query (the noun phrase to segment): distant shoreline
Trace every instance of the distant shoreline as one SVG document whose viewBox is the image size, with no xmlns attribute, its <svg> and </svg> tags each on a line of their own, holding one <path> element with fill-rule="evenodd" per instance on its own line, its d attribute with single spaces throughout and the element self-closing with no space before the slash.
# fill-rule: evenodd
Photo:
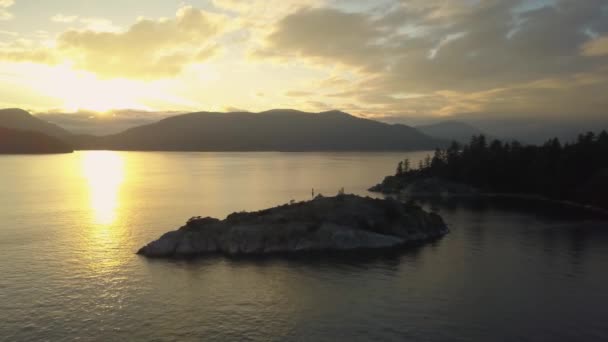
<svg viewBox="0 0 608 342">
<path fill-rule="evenodd" d="M 308 153 L 327 154 L 334 153 L 357 154 L 373 154 L 392 153 L 396 154 L 403 153 L 432 153 L 432 150 L 352 150 L 131 150 L 109 149 L 79 149 L 69 152 L 35 153 L 0 153 L 0 156 L 5 155 L 11 155 L 15 156 L 24 155 L 47 155 L 70 154 L 77 152 L 127 152 L 150 153 L 293 153 L 304 154 Z"/>
<path fill-rule="evenodd" d="M 568 206 L 586 210 L 596 213 L 608 216 L 608 209 L 580 203 L 572 201 L 564 200 L 552 199 L 541 195 L 529 194 L 505 193 L 506 194 L 496 193 L 481 193 L 473 195 L 455 194 L 450 194 L 446 196 L 454 198 L 461 197 L 475 197 L 482 198 L 480 197 L 493 198 L 503 198 L 522 199 L 533 200 L 557 204 L 560 204 Z"/>
<path fill-rule="evenodd" d="M 441 193 L 430 192 L 426 193 L 417 193 L 409 195 L 400 191 L 393 191 L 371 190 L 375 187 L 371 187 L 368 191 L 382 194 L 386 196 L 398 196 L 402 195 L 414 198 L 503 198 L 520 199 L 533 200 L 564 205 L 589 211 L 595 213 L 608 216 L 608 209 L 603 208 L 587 204 L 566 200 L 553 199 L 548 197 L 536 194 L 514 193 L 479 192 L 469 193 L 451 193 L 447 192 Z"/>
<path fill-rule="evenodd" d="M 262 150 L 264 149 L 256 150 L 187 150 L 156 150 L 134 149 L 75 149 L 74 152 L 99 151 L 130 152 L 222 152 L 220 153 L 233 152 L 243 153 L 250 152 L 263 152 L 296 153 L 400 153 L 423 152 L 428 152 L 429 154 L 433 152 L 433 150 L 426 149 L 418 150 L 368 150 Z"/>
</svg>

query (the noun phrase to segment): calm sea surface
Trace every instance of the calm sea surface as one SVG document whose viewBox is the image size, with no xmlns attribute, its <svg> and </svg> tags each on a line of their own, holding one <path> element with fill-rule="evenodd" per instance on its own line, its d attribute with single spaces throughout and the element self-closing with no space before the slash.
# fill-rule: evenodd
<svg viewBox="0 0 608 342">
<path fill-rule="evenodd" d="M 427 209 L 438 211 L 450 225 L 451 233 L 433 244 L 390 255 L 356 255 L 307 258 L 231 260 L 219 257 L 193 261 L 151 261 L 133 254 L 140 246 L 180 226 L 192 215 L 223 217 L 234 211 L 253 210 L 311 197 L 311 190 L 332 196 L 343 186 L 346 192 L 366 194 L 366 189 L 393 172 L 397 161 L 408 156 L 416 163 L 427 153 L 190 153 L 80 152 L 69 155 L 35 156 L 0 156 L 0 341 L 200 341 L 223 340 L 282 341 L 354 341 L 359 340 L 418 341 L 608 341 L 608 223 L 570 208 L 528 201 L 457 202 L 422 203 Z"/>
</svg>

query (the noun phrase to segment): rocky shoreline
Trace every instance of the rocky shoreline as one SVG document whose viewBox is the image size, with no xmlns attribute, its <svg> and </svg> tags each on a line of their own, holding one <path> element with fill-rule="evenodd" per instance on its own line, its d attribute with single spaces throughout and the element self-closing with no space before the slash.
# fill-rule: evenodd
<svg viewBox="0 0 608 342">
<path fill-rule="evenodd" d="M 603 215 L 608 215 L 608 210 L 603 208 L 587 204 L 580 203 L 572 201 L 549 198 L 541 195 L 520 193 L 508 193 L 486 192 L 466 184 L 449 181 L 435 177 L 419 178 L 407 180 L 403 178 L 394 176 L 387 176 L 382 182 L 368 189 L 368 191 L 381 193 L 385 195 L 395 195 L 413 199 L 414 198 L 511 198 L 533 200 L 541 201 L 564 205 L 586 210 L 593 213 Z"/>
<path fill-rule="evenodd" d="M 309 201 L 288 204 L 255 212 L 233 213 L 223 220 L 208 217 L 204 218 L 199 217 L 191 218 L 185 225 L 174 231 L 169 232 L 140 249 L 137 254 L 152 258 L 184 258 L 211 254 L 238 255 L 261 255 L 283 253 L 362 250 L 369 249 L 395 248 L 410 244 L 416 244 L 436 239 L 448 233 L 448 228 L 439 215 L 427 212 L 413 204 L 408 204 L 392 199 L 375 199 L 351 195 L 340 195 L 333 197 L 325 197 L 319 196 Z"/>
<path fill-rule="evenodd" d="M 466 195 L 468 196 L 481 194 L 482 192 L 475 188 L 466 184 L 449 181 L 435 177 L 408 179 L 402 177 L 392 176 L 387 176 L 382 182 L 368 189 L 369 191 L 392 195 L 396 194 L 418 196 L 437 196 Z"/>
</svg>

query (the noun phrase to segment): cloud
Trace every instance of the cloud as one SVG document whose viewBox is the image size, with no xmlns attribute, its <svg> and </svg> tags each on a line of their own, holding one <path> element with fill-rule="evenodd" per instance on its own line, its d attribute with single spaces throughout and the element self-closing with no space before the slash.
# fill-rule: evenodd
<svg viewBox="0 0 608 342">
<path fill-rule="evenodd" d="M 250 0 L 246 1 L 238 0 L 212 0 L 212 5 L 221 10 L 235 14 L 246 22 L 261 26 L 267 26 L 269 21 L 273 22 L 303 7 L 316 7 L 321 6 L 326 2 L 323 0 L 301 0 L 279 1 L 257 0 Z"/>
<path fill-rule="evenodd" d="M 253 54 L 260 57 L 275 57 L 287 60 L 300 57 L 304 57 L 363 67 L 372 66 L 367 62 L 382 58 L 378 44 L 384 33 L 367 15 L 359 13 L 348 13 L 330 8 L 303 8 L 287 16 L 278 22 L 276 29 L 267 38 L 267 45 Z"/>
<path fill-rule="evenodd" d="M 317 111 L 323 111 L 335 109 L 335 107 L 331 105 L 321 101 L 307 101 L 307 105 L 308 105 L 312 108 Z"/>
<path fill-rule="evenodd" d="M 608 56 L 608 35 L 596 38 L 589 41 L 584 44 L 582 50 L 584 56 L 596 57 L 601 56 Z"/>
<path fill-rule="evenodd" d="M 87 134 L 100 135 L 115 134 L 130 128 L 153 123 L 170 116 L 181 114 L 180 112 L 152 112 L 133 110 L 114 110 L 100 115 L 94 112 L 83 111 L 66 113 L 53 111 L 45 113 L 37 113 L 38 117 L 44 120 L 58 125 L 75 134 Z"/>
<path fill-rule="evenodd" d="M 288 91 L 284 94 L 287 96 L 292 97 L 300 97 L 311 96 L 315 94 L 314 92 L 307 91 L 303 91 L 291 90 L 293 91 Z"/>
<path fill-rule="evenodd" d="M 117 33 L 89 31 L 69 31 L 60 35 L 57 41 L 59 49 L 74 58 L 77 67 L 94 72 L 101 76 L 112 77 L 143 78 L 160 78 L 175 75 L 182 71 L 185 65 L 202 61 L 213 55 L 217 48 L 212 39 L 220 32 L 223 24 L 221 17 L 190 7 L 183 7 L 177 13 L 175 19 L 169 20 L 141 20 L 124 32 Z"/>
<path fill-rule="evenodd" d="M 56 14 L 50 18 L 51 21 L 56 23 L 63 24 L 80 24 L 84 27 L 80 30 L 87 30 L 101 32 L 120 32 L 121 28 L 113 24 L 111 20 L 100 18 L 92 18 L 88 17 L 82 18 L 76 15 L 70 15 Z"/>
<path fill-rule="evenodd" d="M 441 115 L 472 111 L 529 112 L 551 115 L 567 112 L 596 112 L 604 110 L 597 99 L 590 96 L 606 91 L 608 76 L 605 71 L 608 64 L 608 3 L 603 0 L 537 2 L 488 0 L 476 1 L 404 0 L 382 11 L 359 12 L 336 8 L 303 8 L 279 21 L 262 46 L 255 53 L 256 57 L 277 59 L 293 63 L 295 59 L 317 67 L 332 70 L 338 66 L 356 76 L 350 84 L 343 86 L 339 93 L 329 93 L 333 97 L 354 100 L 365 108 L 385 114 L 414 112 Z M 581 75 L 593 76 L 599 80 L 576 87 L 567 86 Z"/>
<path fill-rule="evenodd" d="M 56 63 L 55 55 L 50 52 L 49 50 L 36 46 L 33 41 L 21 38 L 18 38 L 10 43 L 0 45 L 0 60 L 3 60 L 17 62 L 27 61 L 36 63 L 47 64 L 52 64 Z"/>
<path fill-rule="evenodd" d="M 52 17 L 51 16 L 51 21 L 58 23 L 70 23 L 74 22 L 79 18 L 76 15 L 68 16 L 61 14 L 57 14 Z"/>
<path fill-rule="evenodd" d="M 0 30 L 0 35 L 5 35 L 15 37 L 19 35 L 17 32 L 12 31 Z"/>
<path fill-rule="evenodd" d="M 7 9 L 14 5 L 14 0 L 0 0 L 0 20 L 7 20 L 12 19 L 13 15 Z"/>
<path fill-rule="evenodd" d="M 174 92 L 213 107 L 235 106 L 251 108 L 286 105 L 306 109 L 335 107 L 371 116 L 427 115 L 444 116 L 465 112 L 514 114 L 541 114 L 545 117 L 562 117 L 570 113 L 600 113 L 606 108 L 605 93 L 608 88 L 608 2 L 604 0 L 461 0 L 393 0 L 371 1 L 319 0 L 264 1 L 212 0 L 201 10 L 186 5 L 170 18 L 139 19 L 129 27 L 118 27 L 108 19 L 77 17 L 71 13 L 54 15 L 51 20 L 66 27 L 55 37 L 14 36 L 0 32 L 7 43 L 0 43 L 0 60 L 54 64 L 94 73 L 100 79 L 117 78 L 151 80 L 181 77 L 172 86 Z M 12 1 L 0 0 L 5 10 Z M 198 90 L 211 84 L 204 95 Z M 46 42 L 25 41 L 23 37 Z"/>
<path fill-rule="evenodd" d="M 77 21 L 83 25 L 84 25 L 85 30 L 93 31 L 98 32 L 112 32 L 119 33 L 121 30 L 121 28 L 115 25 L 109 20 L 101 18 L 81 18 Z"/>
<path fill-rule="evenodd" d="M 205 61 L 218 52 L 219 48 L 215 40 L 222 31 L 226 23 L 225 17 L 186 6 L 179 9 L 173 19 L 141 19 L 126 30 L 116 32 L 102 20 L 82 18 L 78 21 L 90 27 L 83 30 L 71 29 L 60 34 L 52 48 L 21 49 L 17 46 L 0 51 L 0 58 L 15 61 L 58 63 L 68 62 L 78 69 L 92 72 L 103 78 L 158 79 L 177 75 L 189 64 Z M 54 19 L 66 21 L 66 17 L 58 17 Z M 95 25 L 100 26 L 102 30 L 90 28 Z"/>
<path fill-rule="evenodd" d="M 248 112 L 247 110 L 239 107 L 229 106 L 225 106 L 224 108 L 223 106 L 223 111 L 232 113 L 237 112 Z"/>
</svg>

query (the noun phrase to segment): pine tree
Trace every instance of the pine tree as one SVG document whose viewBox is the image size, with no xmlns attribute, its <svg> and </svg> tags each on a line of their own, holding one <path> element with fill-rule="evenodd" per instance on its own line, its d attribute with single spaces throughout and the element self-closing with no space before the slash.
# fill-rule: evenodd
<svg viewBox="0 0 608 342">
<path fill-rule="evenodd" d="M 524 145 L 516 141 L 504 142 L 493 140 L 489 145 L 484 135 L 473 136 L 469 144 L 460 145 L 454 141 L 446 150 L 437 149 L 432 157 L 428 155 L 423 159 L 418 161 L 418 169 L 412 170 L 409 158 L 398 163 L 397 174 L 412 177 L 438 177 L 457 182 L 465 183 L 487 191 L 538 194 L 554 198 L 563 199 L 604 206 L 608 206 L 605 193 L 608 182 L 608 132 L 603 131 L 598 134 L 590 133 L 580 134 L 574 143 L 562 143 L 556 138 L 550 139 L 542 146 Z"/>
<path fill-rule="evenodd" d="M 431 166 L 432 159 L 431 159 L 430 155 L 427 155 L 424 160 L 424 168 L 430 168 Z"/>
<path fill-rule="evenodd" d="M 407 157 L 403 162 L 403 172 L 406 173 L 410 171 L 410 161 Z"/>
<path fill-rule="evenodd" d="M 398 164 L 398 166 L 396 170 L 396 175 L 399 176 L 403 175 L 404 171 L 403 165 L 403 161 L 400 161 Z"/>
</svg>

